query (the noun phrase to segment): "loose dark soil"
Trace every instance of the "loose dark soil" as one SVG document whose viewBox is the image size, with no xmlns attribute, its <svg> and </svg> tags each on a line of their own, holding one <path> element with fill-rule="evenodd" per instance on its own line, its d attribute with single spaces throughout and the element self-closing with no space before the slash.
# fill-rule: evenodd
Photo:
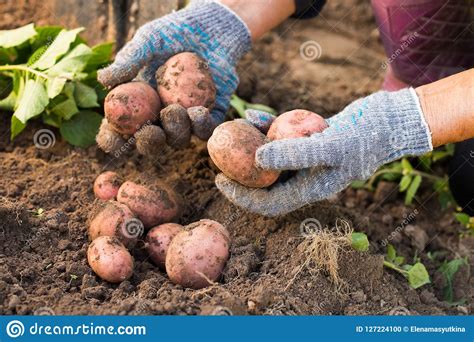
<svg viewBox="0 0 474 342">
<path fill-rule="evenodd" d="M 95 147 L 84 149 L 73 148 L 62 141 L 56 131 L 56 144 L 45 150 L 34 147 L 33 136 L 42 126 L 33 123 L 14 143 L 9 142 L 9 115 L 2 113 L 0 135 L 0 314 L 207 314 L 219 311 L 218 305 L 225 307 L 235 314 L 311 315 L 446 314 L 468 314 L 472 309 L 472 278 L 467 268 L 458 273 L 454 281 L 455 300 L 467 300 L 462 306 L 452 306 L 443 301 L 444 280 L 436 270 L 444 259 L 467 256 L 473 265 L 474 242 L 472 237 L 460 237 L 461 226 L 453 219 L 452 210 L 442 211 L 428 186 L 422 190 L 414 207 L 406 207 L 395 186 L 389 183 L 382 183 L 375 193 L 349 189 L 331 199 L 308 207 L 281 218 L 269 219 L 243 212 L 228 202 L 217 190 L 213 181 L 217 171 L 210 162 L 205 143 L 194 138 L 190 147 L 181 151 L 163 150 L 152 161 L 132 153 L 116 158 L 104 154 Z M 127 179 L 160 180 L 168 183 L 184 198 L 185 207 L 180 223 L 187 224 L 202 218 L 214 219 L 225 225 L 232 236 L 232 253 L 220 283 L 201 290 L 189 290 L 173 284 L 147 258 L 142 241 L 134 250 L 136 269 L 132 278 L 118 285 L 109 284 L 96 277 L 86 263 L 87 220 L 95 201 L 92 189 L 94 178 L 105 170 L 114 170 Z M 384 71 L 381 67 L 384 57 L 368 3 L 353 0 L 329 2 L 319 19 L 301 22 L 290 21 L 262 39 L 239 66 L 241 81 L 239 95 L 250 101 L 268 104 L 281 112 L 296 108 L 307 108 L 326 116 L 336 113 L 353 100 L 379 89 Z M 307 218 L 317 219 L 322 225 L 332 227 L 340 220 L 346 220 L 355 230 L 367 233 L 371 242 L 370 253 L 361 253 L 348 250 L 340 256 L 340 276 L 348 285 L 345 291 L 337 291 L 328 274 L 298 271 L 305 258 L 299 225 Z M 416 290 L 411 289 L 404 278 L 382 267 L 385 238 L 389 240 L 409 262 L 417 255 L 428 268 L 433 283 Z M 321 58 L 311 61 L 300 58 L 300 45 L 314 39 L 321 47 Z M 39 208 L 45 209 L 42 215 L 35 214 Z"/>
</svg>

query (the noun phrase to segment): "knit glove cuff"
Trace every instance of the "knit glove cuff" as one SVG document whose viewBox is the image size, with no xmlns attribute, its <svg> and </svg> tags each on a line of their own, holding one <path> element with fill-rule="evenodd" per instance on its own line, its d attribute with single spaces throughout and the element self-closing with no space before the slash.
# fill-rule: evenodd
<svg viewBox="0 0 474 342">
<path fill-rule="evenodd" d="M 197 17 L 200 24 L 190 30 L 200 30 L 196 34 L 201 37 L 203 43 L 219 53 L 225 55 L 230 64 L 236 64 L 243 55 L 251 49 L 251 38 L 250 31 L 247 25 L 235 12 L 225 5 L 215 0 L 193 0 L 182 12 L 183 18 L 189 22 L 195 22 Z"/>
</svg>

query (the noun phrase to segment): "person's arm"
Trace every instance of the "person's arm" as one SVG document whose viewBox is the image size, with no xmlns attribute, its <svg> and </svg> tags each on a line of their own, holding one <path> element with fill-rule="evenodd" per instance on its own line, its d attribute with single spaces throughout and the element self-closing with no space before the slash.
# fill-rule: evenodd
<svg viewBox="0 0 474 342">
<path fill-rule="evenodd" d="M 264 169 L 281 170 L 297 170 L 294 176 L 284 182 L 278 183 L 267 189 L 253 189 L 242 186 L 221 174 L 216 177 L 216 184 L 226 197 L 240 207 L 267 216 L 274 216 L 288 213 L 310 203 L 325 199 L 342 190 L 355 180 L 364 180 L 370 177 L 380 166 L 406 156 L 422 155 L 432 150 L 434 146 L 460 141 L 474 137 L 474 68 L 437 82 L 414 89 L 405 89 L 395 92 L 378 92 L 349 104 L 343 111 L 327 120 L 328 128 L 321 133 L 314 134 L 310 137 L 279 140 L 264 145 L 256 151 L 256 164 Z"/>
<path fill-rule="evenodd" d="M 295 13 L 295 0 L 268 0 L 264 1 L 222 0 L 220 2 L 235 12 L 247 25 L 251 33 L 252 40 L 255 41 L 267 32 L 284 21 L 294 13 Z"/>
<path fill-rule="evenodd" d="M 450 143 L 459 142 L 474 137 L 474 68 L 470 70 L 451 76 L 429 84 L 421 86 L 415 89 L 420 101 L 421 107 L 426 119 L 432 133 L 433 146 L 435 147 Z"/>
</svg>

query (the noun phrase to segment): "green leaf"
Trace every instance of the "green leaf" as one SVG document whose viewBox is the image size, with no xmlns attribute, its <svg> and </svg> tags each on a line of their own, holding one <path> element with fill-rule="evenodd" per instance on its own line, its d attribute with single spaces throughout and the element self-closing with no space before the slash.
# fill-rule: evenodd
<svg viewBox="0 0 474 342">
<path fill-rule="evenodd" d="M 455 213 L 454 215 L 457 221 L 466 226 L 469 226 L 470 220 L 470 216 L 468 214 L 464 213 Z"/>
<path fill-rule="evenodd" d="M 368 251 L 369 247 L 369 243 L 367 235 L 361 232 L 353 232 L 352 235 L 352 242 L 351 244 L 354 249 L 358 251 L 363 252 Z"/>
<path fill-rule="evenodd" d="M 446 151 L 439 151 L 437 150 L 432 152 L 432 158 L 433 162 L 437 162 L 445 158 L 450 156 L 450 154 Z"/>
<path fill-rule="evenodd" d="M 230 104 L 238 113 L 242 118 L 245 118 L 245 110 L 248 109 L 254 109 L 263 111 L 276 115 L 277 113 L 274 109 L 268 106 L 261 104 L 253 104 L 246 101 L 237 96 L 238 95 L 233 94 L 231 97 Z"/>
<path fill-rule="evenodd" d="M 32 67 L 40 70 L 44 70 L 52 67 L 60 57 L 67 53 L 71 44 L 76 38 L 79 32 L 83 31 L 83 27 L 71 30 L 63 30 L 59 33 L 51 44 L 43 54 L 40 59 L 33 64 Z"/>
<path fill-rule="evenodd" d="M 357 180 L 358 181 L 354 181 L 351 183 L 351 187 L 355 189 L 360 189 L 364 188 L 366 183 L 365 181 Z"/>
<path fill-rule="evenodd" d="M 68 79 L 60 77 L 55 77 L 53 78 L 49 78 L 46 83 L 46 85 L 48 97 L 52 99 L 61 93 Z"/>
<path fill-rule="evenodd" d="M 408 160 L 409 159 L 403 158 L 401 161 L 401 163 L 404 174 L 407 174 L 413 171 L 413 168 L 411 164 Z"/>
<path fill-rule="evenodd" d="M 69 98 L 73 99 L 74 97 L 74 88 L 75 88 L 73 84 L 71 83 L 66 83 L 63 90 L 62 95 L 64 95 Z"/>
<path fill-rule="evenodd" d="M 394 162 L 390 164 L 389 163 L 389 168 L 395 172 L 402 172 L 403 170 L 403 166 L 401 162 Z"/>
<path fill-rule="evenodd" d="M 427 171 L 431 170 L 432 160 L 433 162 L 431 153 L 427 153 L 427 154 L 420 156 L 419 159 L 422 167 Z"/>
<path fill-rule="evenodd" d="M 8 30 L 0 30 L 0 47 L 7 48 L 18 46 L 24 43 L 37 34 L 36 30 L 34 29 L 34 25 L 32 23 L 16 29 Z"/>
<path fill-rule="evenodd" d="M 44 112 L 42 115 L 42 119 L 45 124 L 58 128 L 60 127 L 62 121 L 61 118 L 56 115 L 52 113 L 50 113 Z"/>
<path fill-rule="evenodd" d="M 40 58 L 44 53 L 47 49 L 47 46 L 42 46 L 33 52 L 28 59 L 26 64 L 28 65 L 26 66 L 30 66 L 40 59 Z"/>
<path fill-rule="evenodd" d="M 63 101 L 56 104 L 48 110 L 52 113 L 61 118 L 65 120 L 69 120 L 70 119 L 76 114 L 80 111 L 79 110 L 73 98 L 68 98 Z"/>
<path fill-rule="evenodd" d="M 31 79 L 27 81 L 18 101 L 19 101 L 19 105 L 13 115 L 24 124 L 30 119 L 42 113 L 45 108 L 49 102 L 48 96 L 45 88 L 43 84 L 39 82 Z"/>
<path fill-rule="evenodd" d="M 99 107 L 97 94 L 94 89 L 80 82 L 75 82 L 74 85 L 75 86 L 74 91 L 74 97 L 76 102 L 78 106 L 82 108 L 86 108 Z"/>
<path fill-rule="evenodd" d="M 14 138 L 23 131 L 26 126 L 26 124 L 24 124 L 13 115 L 12 114 L 11 121 L 11 140 L 13 141 Z"/>
<path fill-rule="evenodd" d="M 454 259 L 448 262 L 445 260 L 438 270 L 444 277 L 447 285 L 443 288 L 444 300 L 451 303 L 454 301 L 454 293 L 453 282 L 455 274 L 458 272 L 460 267 L 464 265 L 469 265 L 465 259 L 458 258 L 460 259 Z"/>
<path fill-rule="evenodd" d="M 449 155 L 449 156 L 453 156 L 455 152 L 455 144 L 451 143 L 444 145 L 444 147 L 446 151 Z"/>
<path fill-rule="evenodd" d="M 90 87 L 94 89 L 98 97 L 98 102 L 102 104 L 104 100 L 108 93 L 107 89 L 101 84 L 97 81 L 97 72 L 95 71 L 88 74 L 87 79 L 82 82 L 83 83 Z M 95 75 L 92 77 L 91 79 L 91 75 Z"/>
<path fill-rule="evenodd" d="M 14 63 L 18 55 L 15 49 L 13 48 L 8 48 L 8 49 L 0 47 L 0 64 L 10 64 Z"/>
<path fill-rule="evenodd" d="M 1 100 L 0 101 L 0 109 L 8 111 L 14 111 L 15 106 L 17 99 L 16 93 L 13 91 L 11 91 L 9 95 L 5 98 Z"/>
<path fill-rule="evenodd" d="M 13 82 L 12 77 L 14 77 L 14 73 L 10 73 L 8 76 L 0 73 L 0 99 L 3 99 L 7 97 L 13 90 Z"/>
<path fill-rule="evenodd" d="M 410 205 L 411 204 L 416 193 L 422 181 L 422 177 L 419 175 L 417 175 L 413 180 L 408 189 L 406 193 L 405 202 L 406 205 Z"/>
<path fill-rule="evenodd" d="M 425 267 L 422 263 L 417 263 L 411 267 L 407 272 L 407 276 L 408 280 L 409 283 L 412 288 L 416 289 L 426 284 L 430 283 L 430 278 L 428 273 Z"/>
<path fill-rule="evenodd" d="M 50 76 L 56 77 L 59 76 L 73 78 L 79 73 L 83 71 L 86 65 L 92 54 L 92 50 L 87 46 L 83 44 L 81 44 L 73 48 L 65 57 L 64 57 L 56 64 L 45 72 Z"/>
<path fill-rule="evenodd" d="M 399 186 L 399 191 L 402 192 L 406 191 L 412 181 L 412 176 L 408 175 L 404 175 L 401 179 Z"/>
<path fill-rule="evenodd" d="M 268 106 L 263 104 L 256 104 L 246 102 L 246 109 L 253 109 L 262 111 L 275 115 L 277 115 L 277 111 L 271 107 Z"/>
<path fill-rule="evenodd" d="M 231 96 L 230 102 L 230 106 L 232 106 L 238 113 L 240 117 L 244 118 L 245 116 L 245 101 L 236 95 L 235 94 Z"/>
<path fill-rule="evenodd" d="M 111 61 L 113 50 L 113 42 L 108 42 L 110 43 L 105 43 L 99 44 L 93 47 L 92 48 L 92 55 L 87 64 L 85 68 L 86 71 L 93 71 L 107 64 Z"/>
<path fill-rule="evenodd" d="M 44 46 L 49 47 L 57 36 L 63 29 L 62 27 L 58 26 L 40 26 L 36 27 L 37 35 L 31 40 L 31 44 L 32 52 Z"/>
<path fill-rule="evenodd" d="M 397 255 L 396 251 L 393 245 L 389 244 L 388 243 L 387 250 L 387 260 L 393 263 L 394 263 L 395 260 Z"/>
<path fill-rule="evenodd" d="M 405 262 L 405 258 L 402 256 L 396 256 L 394 260 L 394 263 L 399 266 L 403 264 Z"/>
<path fill-rule="evenodd" d="M 401 175 L 400 173 L 391 172 L 387 172 L 382 174 L 381 178 L 384 180 L 392 182 L 399 180 Z"/>
<path fill-rule="evenodd" d="M 95 137 L 98 131 L 100 124 L 102 120 L 102 116 L 95 112 L 87 110 L 83 110 L 74 116 L 71 120 L 65 121 L 61 124 L 60 132 L 64 139 L 74 146 L 85 147 L 89 146 L 95 143 Z"/>
</svg>

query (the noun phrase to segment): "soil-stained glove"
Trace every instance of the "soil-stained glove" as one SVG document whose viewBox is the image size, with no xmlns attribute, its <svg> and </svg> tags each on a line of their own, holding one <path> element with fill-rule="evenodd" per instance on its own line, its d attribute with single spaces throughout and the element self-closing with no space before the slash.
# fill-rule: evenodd
<svg viewBox="0 0 474 342">
<path fill-rule="evenodd" d="M 156 86 L 155 75 L 157 68 L 173 55 L 186 51 L 195 53 L 208 62 L 213 79 L 217 89 L 216 103 L 212 115 L 217 124 L 222 122 L 229 105 L 230 97 L 235 90 L 239 81 L 235 69 L 236 62 L 251 48 L 250 32 L 245 23 L 230 9 L 216 1 L 202 0 L 194 0 L 185 8 L 143 25 L 129 42 L 119 51 L 113 64 L 99 71 L 98 78 L 103 85 L 110 87 L 129 81 L 135 78 L 146 81 Z"/>
<path fill-rule="evenodd" d="M 310 137 L 280 140 L 266 144 L 257 150 L 256 161 L 261 168 L 279 170 L 298 170 L 294 176 L 282 183 L 277 183 L 267 189 L 253 189 L 240 185 L 221 174 L 216 177 L 217 186 L 229 200 L 246 210 L 268 216 L 282 215 L 314 202 L 327 198 L 345 188 L 354 180 L 366 180 L 382 165 L 408 155 L 421 155 L 432 150 L 431 133 L 423 115 L 418 98 L 413 88 L 393 92 L 378 92 L 350 104 L 340 113 L 327 120 L 329 127 L 321 133 L 314 134 Z"/>
</svg>

